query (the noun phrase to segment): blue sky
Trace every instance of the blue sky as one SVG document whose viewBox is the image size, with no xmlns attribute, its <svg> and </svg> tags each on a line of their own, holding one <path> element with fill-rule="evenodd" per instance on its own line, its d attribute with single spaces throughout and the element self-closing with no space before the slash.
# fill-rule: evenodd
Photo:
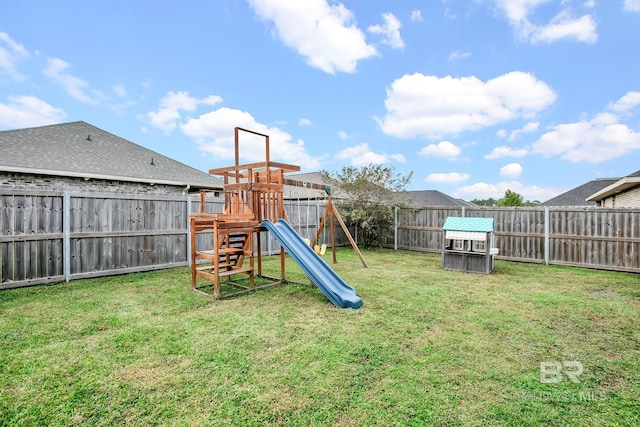
<svg viewBox="0 0 640 427">
<path fill-rule="evenodd" d="M 271 160 L 300 165 L 304 172 L 380 163 L 404 174 L 414 171 L 410 190 L 436 189 L 462 199 L 501 197 L 507 188 L 520 193 L 527 199 L 542 201 L 597 177 L 622 177 L 640 168 L 640 0 L 355 0 L 333 1 L 329 0 L 105 1 L 0 1 L 0 130 L 82 120 L 201 170 L 233 164 L 233 127 L 239 126 L 270 134 Z M 241 138 L 241 162 L 252 162 L 264 159 L 263 141 Z"/>
</svg>

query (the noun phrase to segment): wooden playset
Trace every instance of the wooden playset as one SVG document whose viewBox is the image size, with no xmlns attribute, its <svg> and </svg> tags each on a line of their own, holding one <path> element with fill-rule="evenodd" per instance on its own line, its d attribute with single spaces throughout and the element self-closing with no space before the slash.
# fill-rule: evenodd
<svg viewBox="0 0 640 427">
<path fill-rule="evenodd" d="M 216 299 L 221 297 L 220 290 L 221 280 L 240 290 L 224 295 L 230 297 L 285 282 L 285 252 L 281 247 L 280 254 L 280 278 L 263 276 L 262 271 L 260 235 L 265 229 L 260 225 L 267 220 L 273 222 L 283 219 L 288 221 L 284 206 L 283 185 L 303 186 L 325 191 L 329 196 L 327 207 L 313 244 L 315 245 L 327 218 L 330 218 L 331 236 L 334 263 L 336 262 L 333 217 L 337 218 L 353 247 L 366 267 L 364 259 L 331 201 L 330 190 L 323 185 L 311 183 L 304 183 L 283 177 L 285 173 L 299 171 L 299 166 L 270 161 L 269 136 L 250 130 L 236 127 L 234 132 L 235 144 L 235 165 L 211 170 L 208 173 L 223 177 L 225 202 L 224 213 L 205 213 L 206 191 L 201 192 L 201 212 L 190 214 L 191 272 L 191 282 L 193 290 L 201 292 L 196 283 L 197 276 L 211 281 L 213 288 L 212 296 Z M 261 162 L 241 165 L 239 161 L 239 132 L 247 132 L 265 139 L 265 161 Z M 213 249 L 198 249 L 198 236 L 203 234 L 211 236 L 212 244 L 206 244 Z M 255 286 L 255 277 L 268 278 L 265 283 Z"/>
</svg>

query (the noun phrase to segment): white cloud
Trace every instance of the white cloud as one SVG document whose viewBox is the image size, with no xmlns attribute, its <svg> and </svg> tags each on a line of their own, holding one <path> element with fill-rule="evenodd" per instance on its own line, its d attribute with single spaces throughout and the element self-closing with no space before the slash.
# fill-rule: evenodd
<svg viewBox="0 0 640 427">
<path fill-rule="evenodd" d="M 553 130 L 542 135 L 532 146 L 533 152 L 542 154 L 547 157 L 560 155 L 564 159 L 574 162 L 586 161 L 590 163 L 598 163 L 624 155 L 634 150 L 640 149 L 640 132 L 635 131 L 624 124 L 618 122 L 618 117 L 609 113 L 601 113 L 591 120 L 583 120 L 579 122 L 556 125 Z"/>
<path fill-rule="evenodd" d="M 624 0 L 624 9 L 625 11 L 634 12 L 640 12 L 640 0 Z"/>
<path fill-rule="evenodd" d="M 383 43 L 390 45 L 393 49 L 401 49 L 405 46 L 400 34 L 399 30 L 402 26 L 401 22 L 391 13 L 384 13 L 382 15 L 385 21 L 384 25 L 373 25 L 368 28 L 368 31 L 375 34 L 383 35 Z"/>
<path fill-rule="evenodd" d="M 288 1 L 284 0 L 248 0 L 255 13 L 263 20 L 272 22 L 275 27 L 275 33 L 285 44 L 296 51 L 307 59 L 307 64 L 334 75 L 336 71 L 351 73 L 355 71 L 359 60 L 368 58 L 377 54 L 376 48 L 368 44 L 362 31 L 357 27 L 353 12 L 340 3 L 330 4 L 325 0 Z"/>
<path fill-rule="evenodd" d="M 441 0 L 442 3 L 444 7 L 444 15 L 447 19 L 451 20 L 455 20 L 458 18 L 458 14 L 455 12 L 454 8 L 453 8 L 448 5 L 455 2 L 455 0 Z"/>
<path fill-rule="evenodd" d="M 95 104 L 102 95 L 98 91 L 93 91 L 93 96 L 87 95 L 86 90 L 90 88 L 88 83 L 76 76 L 69 74 L 67 70 L 70 66 L 70 64 L 60 58 L 52 57 L 47 59 L 47 65 L 43 71 L 43 74 L 51 79 L 65 90 L 69 96 L 81 102 L 89 104 Z"/>
<path fill-rule="evenodd" d="M 213 159 L 234 159 L 235 155 L 234 128 L 238 127 L 269 135 L 270 155 L 270 160 L 298 165 L 310 169 L 320 169 L 320 162 L 308 154 L 303 141 L 292 142 L 292 136 L 276 127 L 270 127 L 256 121 L 252 115 L 244 111 L 228 108 L 221 108 L 188 120 L 180 126 L 181 131 L 199 144 L 199 149 Z M 264 161 L 266 157 L 265 148 L 265 138 L 244 132 L 239 133 L 239 150 L 241 163 Z"/>
<path fill-rule="evenodd" d="M 500 176 L 506 177 L 509 178 L 517 178 L 521 174 L 523 170 L 522 166 L 518 163 L 509 163 L 501 168 L 500 171 Z"/>
<path fill-rule="evenodd" d="M 494 0 L 496 6 L 505 12 L 510 21 L 514 22 L 518 22 L 526 19 L 529 14 L 537 7 L 545 3 L 547 3 L 551 0 Z"/>
<path fill-rule="evenodd" d="M 124 114 L 126 110 L 137 104 L 137 102 L 133 100 L 130 100 L 119 103 L 115 103 L 108 106 L 109 108 L 117 114 Z"/>
<path fill-rule="evenodd" d="M 527 123 L 519 130 L 523 133 L 528 133 L 537 131 L 539 128 L 539 122 L 529 122 Z"/>
<path fill-rule="evenodd" d="M 539 128 L 539 122 L 527 122 L 522 128 L 516 129 L 510 132 L 504 129 L 499 130 L 497 133 L 498 136 L 504 138 L 508 137 L 508 141 L 513 141 L 519 136 L 524 133 L 529 133 L 537 131 Z"/>
<path fill-rule="evenodd" d="M 401 162 L 405 162 L 406 160 L 404 156 L 400 154 L 392 154 L 390 155 L 373 152 L 370 148 L 367 143 L 362 143 L 355 146 L 345 148 L 336 154 L 335 158 L 339 160 L 349 160 L 351 166 L 359 167 L 371 164 L 383 164 L 392 161 Z"/>
<path fill-rule="evenodd" d="M 305 118 L 301 118 L 298 122 L 298 125 L 302 127 L 308 126 L 312 125 L 312 124 L 311 120 Z"/>
<path fill-rule="evenodd" d="M 424 156 L 445 157 L 454 158 L 460 154 L 461 150 L 458 146 L 449 141 L 442 141 L 437 144 L 430 144 L 424 147 L 420 150 L 419 154 Z"/>
<path fill-rule="evenodd" d="M 465 52 L 457 50 L 456 50 L 449 55 L 448 60 L 449 62 L 453 62 L 459 60 L 469 57 L 472 54 L 469 52 Z"/>
<path fill-rule="evenodd" d="M 572 38 L 581 42 L 594 43 L 598 40 L 597 29 L 597 24 L 591 15 L 585 15 L 578 18 L 573 18 L 566 12 L 562 12 L 554 17 L 548 25 L 536 27 L 531 36 L 531 42 L 536 43 L 540 42 L 551 43 L 561 39 Z"/>
<path fill-rule="evenodd" d="M 596 42 L 598 38 L 597 31 L 597 25 L 590 13 L 577 18 L 573 16 L 566 2 L 560 2 L 560 11 L 546 24 L 538 25 L 531 22 L 529 17 L 539 5 L 550 2 L 550 0 L 494 0 L 496 7 L 504 12 L 515 31 L 518 38 L 533 43 L 543 42 L 551 43 L 561 39 L 570 38 L 583 42 L 592 43 Z M 591 7 L 587 2 L 585 7 Z"/>
<path fill-rule="evenodd" d="M 457 198 L 461 198 L 466 200 L 491 198 L 498 199 L 504 197 L 506 190 L 510 190 L 522 195 L 525 200 L 535 201 L 533 200 L 543 201 L 547 200 L 559 194 L 564 191 L 551 187 L 540 187 L 532 185 L 526 185 L 516 181 L 501 181 L 495 184 L 480 182 L 465 186 L 453 191 L 452 195 Z"/>
<path fill-rule="evenodd" d="M 528 149 L 524 148 L 517 149 L 506 146 L 502 145 L 504 146 L 499 146 L 494 148 L 491 153 L 484 156 L 485 159 L 496 159 L 506 157 L 514 157 L 518 158 L 523 157 L 529 154 Z"/>
<path fill-rule="evenodd" d="M 112 88 L 113 92 L 119 97 L 123 97 L 127 96 L 127 91 L 123 84 L 116 84 L 112 86 Z"/>
<path fill-rule="evenodd" d="M 62 109 L 56 108 L 34 96 L 17 96 L 15 97 L 9 97 L 6 104 L 0 103 L 0 126 L 11 129 L 31 127 L 59 123 L 65 119 L 67 115 Z"/>
<path fill-rule="evenodd" d="M 22 60 L 30 57 L 30 54 L 24 46 L 16 42 L 5 32 L 0 32 L 0 40 L 4 45 L 3 47 L 0 43 L 0 71 L 9 77 L 12 81 L 23 81 L 27 78 L 17 70 L 17 64 Z"/>
<path fill-rule="evenodd" d="M 469 180 L 469 175 L 465 173 L 452 172 L 450 173 L 432 173 L 426 177 L 425 181 L 431 183 L 443 183 L 447 184 L 454 183 L 459 183 Z"/>
<path fill-rule="evenodd" d="M 387 113 L 383 119 L 376 118 L 383 132 L 397 137 L 410 138 L 421 136 L 434 139 L 449 134 L 454 134 L 469 130 L 476 130 L 521 117 L 531 117 L 553 103 L 556 98 L 555 92 L 544 82 L 536 79 L 532 74 L 518 71 L 514 71 L 484 82 L 475 76 L 455 78 L 450 76 L 440 77 L 418 73 L 407 74 L 392 82 L 391 86 L 387 88 L 387 98 L 385 102 Z"/>
<path fill-rule="evenodd" d="M 411 12 L 411 21 L 414 22 L 422 22 L 423 20 L 422 14 L 420 10 L 415 10 Z"/>
<path fill-rule="evenodd" d="M 347 133 L 343 131 L 339 131 L 338 134 L 339 138 L 342 140 L 344 140 L 348 138 L 348 134 Z"/>
<path fill-rule="evenodd" d="M 170 90 L 164 98 L 160 100 L 159 106 L 157 110 L 149 112 L 147 115 L 152 126 L 163 130 L 169 132 L 177 128 L 177 124 L 181 119 L 180 111 L 195 111 L 199 105 L 214 105 L 222 102 L 222 98 L 218 96 L 213 95 L 200 99 L 190 96 L 188 92 L 184 91 L 174 92 Z"/>
<path fill-rule="evenodd" d="M 397 162 L 402 163 L 406 162 L 406 158 L 403 154 L 397 153 L 396 154 L 392 154 L 388 155 L 389 159 L 393 160 Z"/>
<path fill-rule="evenodd" d="M 631 111 L 640 104 L 640 91 L 629 91 L 623 96 L 615 102 L 609 104 L 608 108 L 611 110 L 622 113 L 630 112 Z"/>
</svg>

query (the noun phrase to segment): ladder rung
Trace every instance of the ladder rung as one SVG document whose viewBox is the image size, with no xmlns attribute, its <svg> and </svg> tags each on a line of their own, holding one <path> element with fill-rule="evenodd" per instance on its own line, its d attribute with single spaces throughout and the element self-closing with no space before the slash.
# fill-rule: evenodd
<svg viewBox="0 0 640 427">
<path fill-rule="evenodd" d="M 219 276 L 230 276 L 234 274 L 247 273 L 253 272 L 252 271 L 252 269 L 248 267 L 243 267 L 245 268 L 230 269 L 232 270 L 223 271 L 219 272 Z"/>
</svg>

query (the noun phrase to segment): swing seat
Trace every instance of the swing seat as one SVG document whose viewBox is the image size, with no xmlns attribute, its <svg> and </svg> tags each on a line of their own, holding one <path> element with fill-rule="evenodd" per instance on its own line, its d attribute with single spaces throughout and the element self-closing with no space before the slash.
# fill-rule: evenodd
<svg viewBox="0 0 640 427">
<path fill-rule="evenodd" d="M 314 247 L 314 251 L 319 255 L 323 255 L 326 253 L 327 245 L 325 244 L 320 245 L 322 246 L 315 245 Z"/>
</svg>

